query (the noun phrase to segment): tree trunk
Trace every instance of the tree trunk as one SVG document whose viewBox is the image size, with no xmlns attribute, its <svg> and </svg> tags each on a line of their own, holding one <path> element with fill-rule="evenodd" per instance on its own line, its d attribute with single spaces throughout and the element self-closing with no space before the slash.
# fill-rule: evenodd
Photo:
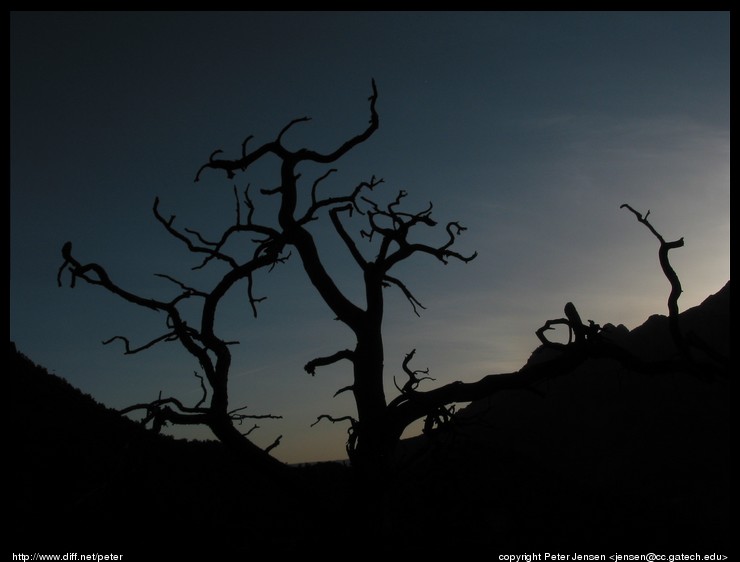
<svg viewBox="0 0 740 562">
<path fill-rule="evenodd" d="M 352 460 L 361 473 L 369 477 L 379 476 L 386 472 L 392 459 L 394 444 L 390 438 L 387 407 L 383 384 L 384 360 L 383 342 L 380 326 L 376 325 L 371 328 L 366 328 L 357 334 L 358 340 L 354 355 L 354 393 L 357 407 L 358 421 L 356 429 L 357 441 Z"/>
</svg>

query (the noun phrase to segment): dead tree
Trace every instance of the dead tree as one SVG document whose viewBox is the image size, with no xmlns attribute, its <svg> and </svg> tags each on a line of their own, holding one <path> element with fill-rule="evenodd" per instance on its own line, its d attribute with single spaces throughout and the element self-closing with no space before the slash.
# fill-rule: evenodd
<svg viewBox="0 0 740 562">
<path fill-rule="evenodd" d="M 234 187 L 236 202 L 236 221 L 214 242 L 206 240 L 199 232 L 189 229 L 180 230 L 175 225 L 175 215 L 167 219 L 160 214 L 158 198 L 153 205 L 154 215 L 168 233 L 186 245 L 190 251 L 203 256 L 201 263 L 192 269 L 200 269 L 212 262 L 227 263 L 227 271 L 209 292 L 196 289 L 166 274 L 155 274 L 178 287 L 178 293 L 169 301 L 143 297 L 126 290 L 113 281 L 105 269 L 97 263 L 82 263 L 74 256 L 71 242 L 65 243 L 62 250 L 63 262 L 56 279 L 61 287 L 65 272 L 70 274 L 70 287 L 75 287 L 77 280 L 98 286 L 135 305 L 163 313 L 167 332 L 150 341 L 134 347 L 125 336 L 115 336 L 102 343 L 123 342 L 126 354 L 136 354 L 163 342 L 178 341 L 198 362 L 206 378 L 197 374 L 203 394 L 197 404 L 188 407 L 175 397 L 159 397 L 152 402 L 133 405 L 121 410 L 122 414 L 143 412 L 142 422 L 158 431 L 166 424 L 207 426 L 220 441 L 250 465 L 272 471 L 281 471 L 285 466 L 267 453 L 280 442 L 280 436 L 264 451 L 250 441 L 240 427 L 244 420 L 281 417 L 270 414 L 247 414 L 244 407 L 232 408 L 229 403 L 228 380 L 232 357 L 229 346 L 239 342 L 225 340 L 216 334 L 215 327 L 218 304 L 236 283 L 244 282 L 247 286 L 247 295 L 253 314 L 257 315 L 257 304 L 264 299 L 253 296 L 253 277 L 259 270 L 272 268 L 286 259 L 281 256 L 284 244 L 282 235 L 275 229 L 257 224 L 253 220 L 254 207 L 246 189 L 241 202 Z M 240 260 L 224 252 L 225 244 L 241 233 L 259 236 L 249 258 Z M 199 300 L 200 319 L 195 324 L 189 323 L 181 311 L 181 305 Z M 242 219 L 242 206 L 247 208 L 246 220 Z"/>
<path fill-rule="evenodd" d="M 305 370 L 313 375 L 318 367 L 346 361 L 352 366 L 352 383 L 336 392 L 352 391 L 356 405 L 356 417 L 321 415 L 317 420 L 350 422 L 347 452 L 353 464 L 367 474 L 383 473 L 389 466 L 396 446 L 405 428 L 417 420 L 424 419 L 427 432 L 452 418 L 452 405 L 482 398 L 506 389 L 527 387 L 542 380 L 570 373 L 587 359 L 595 357 L 610 357 L 632 368 L 649 372 L 672 372 L 683 365 L 672 360 L 649 365 L 604 338 L 600 326 L 592 322 L 585 325 L 572 302 L 565 305 L 565 317 L 548 321 L 536 332 L 543 344 L 559 351 L 553 359 L 525 367 L 516 372 L 486 376 L 474 383 L 453 382 L 428 391 L 417 389 L 427 373 L 409 368 L 412 351 L 401 366 L 409 380 L 397 388 L 400 394 L 388 402 L 384 390 L 384 350 L 382 333 L 385 288 L 397 288 L 406 297 L 417 314 L 421 305 L 404 281 L 391 274 L 399 263 L 419 255 L 428 255 L 446 264 L 451 260 L 470 262 L 477 254 L 464 255 L 452 249 L 458 237 L 465 229 L 457 222 L 447 222 L 439 245 L 431 245 L 413 240 L 419 229 L 439 226 L 432 216 L 432 203 L 421 211 L 409 212 L 401 209 L 406 193 L 402 191 L 389 203 L 382 205 L 370 196 L 383 181 L 374 177 L 358 184 L 341 195 L 321 196 L 322 183 L 337 170 L 332 166 L 351 150 L 368 140 L 378 128 L 377 91 L 374 81 L 369 99 L 370 119 L 366 128 L 330 152 L 320 152 L 304 148 L 292 150 L 283 145 L 283 137 L 293 126 L 308 121 L 308 117 L 294 119 L 279 132 L 276 139 L 248 152 L 246 146 L 251 137 L 243 143 L 240 158 L 216 158 L 218 151 L 198 170 L 195 180 L 207 169 L 222 170 L 231 179 L 268 155 L 279 160 L 281 185 L 261 192 L 279 199 L 279 221 L 284 243 L 296 249 L 309 280 L 336 317 L 350 329 L 354 337 L 354 344 L 327 356 L 315 358 L 305 365 Z M 328 217 L 342 243 L 361 272 L 364 285 L 364 303 L 353 302 L 338 286 L 325 267 L 315 238 L 307 227 L 323 215 Z M 555 325 L 564 325 L 572 336 L 567 344 L 549 342 L 544 333 Z M 305 163 L 327 166 L 326 170 L 312 181 L 302 181 L 298 168 Z M 365 223 L 358 237 L 371 241 L 370 250 L 364 249 L 348 227 L 348 221 L 359 218 Z M 661 263 L 667 260 L 667 251 L 681 244 L 672 243 L 661 249 Z M 671 308 L 677 297 L 672 293 Z"/>
<path fill-rule="evenodd" d="M 354 346 L 308 362 L 304 369 L 313 375 L 317 367 L 345 360 L 351 362 L 353 373 L 352 384 L 340 390 L 353 392 L 357 408 L 357 419 L 352 418 L 348 451 L 353 463 L 358 466 L 367 466 L 372 470 L 387 463 L 403 428 L 393 420 L 384 391 L 384 351 L 382 333 L 385 288 L 392 287 L 400 289 L 416 310 L 420 305 L 403 281 L 391 275 L 393 267 L 416 254 L 428 254 L 445 263 L 451 259 L 470 261 L 475 255 L 465 256 L 451 249 L 458 235 L 465 229 L 454 221 L 446 225 L 446 241 L 438 246 L 413 242 L 409 237 L 417 227 L 433 227 L 437 224 L 431 217 L 432 205 L 420 212 L 410 213 L 401 210 L 400 206 L 406 194 L 402 191 L 390 204 L 382 207 L 366 196 L 383 182 L 374 178 L 356 185 L 348 195 L 323 197 L 319 195 L 320 183 L 337 170 L 330 168 L 309 186 L 299 185 L 297 167 L 305 162 L 330 165 L 370 137 L 378 127 L 379 121 L 376 110 L 377 90 L 373 81 L 373 91 L 370 97 L 370 122 L 366 129 L 327 154 L 305 149 L 291 151 L 282 144 L 283 135 L 296 124 L 307 121 L 306 117 L 293 120 L 274 139 L 248 154 L 243 145 L 241 158 L 233 160 L 211 158 L 197 173 L 196 182 L 204 169 L 223 169 L 230 179 L 238 171 L 245 171 L 254 163 L 270 153 L 280 159 L 281 183 L 277 188 L 262 191 L 280 198 L 279 221 L 285 241 L 296 249 L 310 281 L 337 318 L 351 330 L 355 337 Z M 362 272 L 365 288 L 365 306 L 354 303 L 341 291 L 324 266 L 316 242 L 306 225 L 319 218 L 320 211 L 326 211 L 338 235 Z M 372 259 L 365 256 L 344 226 L 344 219 L 356 213 L 365 216 L 368 228 L 361 235 L 376 243 L 377 255 Z M 298 208 L 299 192 L 302 188 L 310 189 L 310 200 L 306 208 Z"/>
</svg>

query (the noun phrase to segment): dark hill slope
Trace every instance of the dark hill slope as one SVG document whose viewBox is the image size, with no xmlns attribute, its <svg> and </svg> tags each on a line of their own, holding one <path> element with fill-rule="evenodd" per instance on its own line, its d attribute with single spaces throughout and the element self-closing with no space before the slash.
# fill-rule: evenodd
<svg viewBox="0 0 740 562">
<path fill-rule="evenodd" d="M 730 546 L 730 383 L 721 379 L 708 383 L 683 373 L 649 376 L 628 371 L 611 361 L 589 361 L 573 373 L 535 388 L 506 391 L 472 404 L 459 413 L 455 427 L 439 438 L 435 449 L 405 472 L 406 496 L 419 499 L 408 503 L 406 521 L 422 521 L 423 513 L 432 513 L 453 538 L 464 534 L 480 547 L 524 552 L 529 549 L 592 549 L 606 553 L 622 552 L 628 547 L 664 552 L 709 551 Z M 729 284 L 718 293 L 682 315 L 682 323 L 725 353 L 729 348 Z M 665 317 L 654 316 L 634 331 L 617 330 L 625 346 L 651 357 L 671 354 Z M 532 360 L 539 360 L 541 352 L 534 352 Z"/>
<path fill-rule="evenodd" d="M 9 367 L 5 374 L 10 383 L 11 441 L 8 482 L 11 525 L 6 531 L 16 552 L 73 552 L 100 552 L 189 554 L 244 553 L 290 529 L 295 531 L 282 538 L 279 547 L 286 551 L 297 550 L 314 541 L 312 519 L 300 520 L 306 510 L 301 503 L 309 502 L 327 486 L 340 491 L 346 471 L 337 465 L 298 470 L 294 487 L 280 486 L 234 462 L 219 443 L 185 441 L 155 434 L 98 403 L 63 380 L 31 362 L 11 344 Z M 325 498 L 314 514 L 333 507 Z M 307 490 L 306 495 L 296 496 L 296 487 Z"/>
<path fill-rule="evenodd" d="M 609 361 L 591 361 L 573 373 L 532 390 L 512 390 L 469 405 L 425 453 L 406 460 L 381 497 L 382 513 L 369 518 L 343 467 L 331 465 L 300 469 L 293 488 L 267 480 L 234 463 L 218 443 L 186 442 L 155 435 L 101 405 L 24 357 L 11 345 L 8 377 L 11 395 L 11 446 L 8 475 L 10 526 L 5 530 L 14 551 L 103 552 L 161 555 L 159 559 L 211 559 L 218 553 L 236 554 L 241 560 L 270 553 L 359 553 L 469 554 L 484 551 L 492 561 L 497 555 L 530 552 L 631 553 L 725 552 L 730 544 L 730 396 L 728 380 L 706 383 L 681 373 L 650 377 L 628 371 Z M 729 349 L 729 283 L 721 292 L 681 315 L 685 324 L 721 351 Z M 664 336 L 665 319 L 655 316 L 633 331 L 614 329 L 614 336 L 636 352 L 654 356 L 672 352 Z M 406 450 L 421 450 L 421 438 L 407 443 Z"/>
<path fill-rule="evenodd" d="M 680 316 L 680 323 L 682 331 L 687 335 L 693 333 L 709 344 L 714 350 L 728 357 L 730 353 L 730 281 L 717 293 L 708 297 L 700 305 L 686 310 Z M 635 352 L 647 357 L 658 357 L 671 355 L 674 349 L 668 330 L 668 320 L 666 316 L 656 314 L 652 316 L 644 323 L 629 333 L 628 345 Z"/>
</svg>

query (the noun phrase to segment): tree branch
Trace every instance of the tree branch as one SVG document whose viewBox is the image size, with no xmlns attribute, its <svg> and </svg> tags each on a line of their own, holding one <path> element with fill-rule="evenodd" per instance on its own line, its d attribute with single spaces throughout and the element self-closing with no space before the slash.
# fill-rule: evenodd
<svg viewBox="0 0 740 562">
<path fill-rule="evenodd" d="M 227 416 L 231 419 L 237 421 L 241 421 L 245 419 L 282 419 L 282 416 L 270 414 L 247 414 L 237 413 L 249 407 L 247 406 L 243 406 L 227 412 Z"/>
<path fill-rule="evenodd" d="M 248 184 L 244 191 L 244 203 L 246 206 L 248 211 L 247 218 L 247 224 L 250 225 L 252 224 L 253 216 L 255 211 L 255 207 L 249 195 L 250 184 Z"/>
<path fill-rule="evenodd" d="M 310 426 L 312 427 L 318 424 L 322 419 L 326 419 L 332 423 L 336 423 L 345 421 L 349 421 L 351 426 L 347 429 L 348 437 L 346 445 L 346 449 L 350 462 L 354 462 L 356 446 L 357 447 L 359 422 L 351 416 L 344 416 L 337 418 L 324 414 L 318 416 L 316 421 Z"/>
<path fill-rule="evenodd" d="M 311 197 L 312 209 L 317 206 L 316 191 L 319 184 L 321 182 L 333 173 L 337 172 L 337 168 L 330 168 L 326 173 L 316 179 L 313 183 L 311 191 Z"/>
<path fill-rule="evenodd" d="M 260 427 L 260 426 L 256 424 L 246 432 L 242 433 L 245 437 L 249 436 L 251 433 L 257 429 L 261 428 Z"/>
<path fill-rule="evenodd" d="M 344 143 L 338 148 L 332 152 L 327 154 L 322 154 L 312 150 L 304 149 L 297 151 L 295 155 L 299 161 L 304 160 L 310 160 L 319 163 L 331 163 L 339 159 L 353 148 L 367 140 L 377 129 L 379 125 L 379 117 L 376 108 L 376 104 L 378 93 L 374 78 L 371 83 L 372 85 L 372 94 L 368 99 L 370 102 L 370 110 L 371 114 L 370 118 L 369 125 L 363 132 L 350 139 Z"/>
<path fill-rule="evenodd" d="M 140 422 L 146 426 L 149 422 L 153 423 L 152 429 L 158 434 L 168 421 L 173 424 L 188 425 L 195 425 L 208 424 L 210 417 L 210 411 L 205 408 L 190 408 L 185 406 L 175 398 L 160 398 L 148 404 L 136 404 L 120 410 L 119 414 L 124 415 L 139 410 L 146 410 L 146 415 Z M 173 404 L 179 411 L 174 410 L 168 406 Z"/>
<path fill-rule="evenodd" d="M 332 208 L 329 212 L 331 219 L 333 225 L 353 257 L 360 267 L 363 269 L 368 265 L 366 261 L 357 247 L 353 239 L 349 235 L 342 224 L 338 216 L 339 212 L 348 212 L 352 215 L 353 206 L 352 204 L 348 204 L 341 207 Z"/>
<path fill-rule="evenodd" d="M 305 371 L 313 376 L 315 375 L 316 367 L 327 366 L 344 359 L 354 361 L 354 353 L 347 349 L 343 349 L 329 356 L 316 358 L 308 362 L 304 367 Z"/>
<path fill-rule="evenodd" d="M 372 79 L 372 94 L 369 98 L 371 115 L 369 126 L 361 133 L 351 138 L 331 153 L 324 154 L 308 149 L 301 149 L 296 152 L 291 152 L 281 145 L 283 136 L 293 125 L 310 120 L 307 116 L 293 120 L 281 130 L 276 139 L 263 145 L 251 153 L 246 153 L 246 140 L 242 145 L 241 158 L 234 160 L 220 159 L 214 157 L 224 151 L 218 150 L 213 152 L 209 158 L 209 161 L 201 166 L 196 173 L 195 182 L 199 182 L 201 173 L 206 169 L 221 169 L 225 171 L 229 179 L 233 179 L 237 170 L 244 171 L 251 165 L 267 154 L 272 153 L 282 159 L 290 159 L 295 163 L 307 160 L 319 163 L 331 163 L 337 160 L 356 146 L 368 139 L 378 128 L 379 118 L 375 107 L 378 95 L 375 81 Z"/>
<path fill-rule="evenodd" d="M 379 185 L 385 182 L 383 179 L 377 179 L 373 175 L 369 182 L 361 182 L 354 188 L 351 194 L 345 196 L 331 197 L 320 200 L 316 200 L 312 191 L 312 204 L 301 219 L 297 221 L 300 224 L 304 224 L 316 218 L 315 214 L 320 209 L 324 207 L 345 204 L 349 203 L 359 214 L 364 214 L 357 204 L 357 200 L 363 189 L 372 190 Z M 314 192 L 317 183 L 329 175 L 329 172 L 314 182 Z"/>
<path fill-rule="evenodd" d="M 155 408 L 170 404 L 175 406 L 182 412 L 186 413 L 207 414 L 211 411 L 207 408 L 195 407 L 190 407 L 184 406 L 178 399 L 171 397 L 166 398 L 160 398 L 149 403 L 139 404 L 132 405 L 118 411 L 121 414 L 126 414 L 136 410 Z"/>
<path fill-rule="evenodd" d="M 282 142 L 282 138 L 285 133 L 296 124 L 303 122 L 311 121 L 310 117 L 305 116 L 303 117 L 294 119 L 285 126 L 280 132 L 275 142 L 279 144 Z"/>
<path fill-rule="evenodd" d="M 344 392 L 350 391 L 354 391 L 355 387 L 354 385 L 349 385 L 339 389 L 334 393 L 333 397 L 335 397 Z"/>
<path fill-rule="evenodd" d="M 123 336 L 114 336 L 107 340 L 102 341 L 102 345 L 107 345 L 116 340 L 122 340 L 124 343 L 126 355 L 132 355 L 152 347 L 158 343 L 164 341 L 172 341 L 177 340 L 179 336 L 174 332 L 170 332 L 159 337 L 141 346 L 135 348 L 131 348 L 129 340 Z"/>
<path fill-rule="evenodd" d="M 414 296 L 406 286 L 405 284 L 398 279 L 390 276 L 386 274 L 383 278 L 385 282 L 391 283 L 399 287 L 407 299 L 410 303 L 416 316 L 420 318 L 420 314 L 418 311 L 417 306 L 423 309 L 427 308 L 419 301 Z"/>
<path fill-rule="evenodd" d="M 322 419 L 326 419 L 332 423 L 336 423 L 346 421 L 350 421 L 352 428 L 358 423 L 353 417 L 348 415 L 337 418 L 331 416 L 326 414 L 322 414 L 317 417 L 317 420 L 310 426 L 312 427 L 318 424 Z"/>
<path fill-rule="evenodd" d="M 680 352 L 688 359 L 691 359 L 690 349 L 686 342 L 679 325 L 679 313 L 678 300 L 682 292 L 681 284 L 677 274 L 670 264 L 668 253 L 671 249 L 685 246 L 683 238 L 670 242 L 666 242 L 648 220 L 650 210 L 643 216 L 629 205 L 625 203 L 620 206 L 620 208 L 625 208 L 634 214 L 638 221 L 647 227 L 650 231 L 658 240 L 660 244 L 659 249 L 659 262 L 662 270 L 671 285 L 671 291 L 668 299 L 669 321 L 670 332 L 675 344 Z"/>
<path fill-rule="evenodd" d="M 414 349 L 405 356 L 402 366 L 403 371 L 408 375 L 409 379 L 401 389 L 396 383 L 396 387 L 401 393 L 406 394 L 415 392 L 422 380 L 436 380 L 427 374 L 429 374 L 429 369 L 419 370 L 411 370 L 408 365 L 415 355 L 416 349 Z M 418 377 L 419 374 L 423 374 L 427 376 Z M 395 383 L 395 377 L 394 379 L 394 385 Z"/>
<path fill-rule="evenodd" d="M 205 241 L 196 233 L 197 237 L 202 240 L 203 243 L 216 246 L 216 248 L 209 248 L 196 245 L 186 236 L 172 226 L 176 217 L 173 214 L 168 221 L 160 214 L 158 209 L 159 203 L 159 198 L 157 197 L 154 202 L 153 211 L 156 218 L 165 228 L 171 235 L 180 240 L 187 246 L 188 250 L 194 253 L 203 253 L 208 254 L 201 264 L 193 269 L 199 269 L 205 266 L 208 261 L 215 258 L 226 262 L 233 267 L 237 267 L 236 261 L 231 257 L 221 253 L 217 250 L 218 244 L 210 243 Z"/>
<path fill-rule="evenodd" d="M 431 217 L 432 204 L 425 210 L 414 214 L 396 211 L 396 208 L 406 193 L 402 190 L 395 200 L 387 206 L 386 210 L 379 209 L 372 201 L 362 198 L 374 207 L 373 211 L 368 213 L 370 228 L 368 233 L 362 234 L 371 239 L 374 232 L 380 234 L 383 238 L 377 261 L 384 271 L 388 271 L 396 264 L 408 258 L 416 252 L 431 254 L 446 265 L 451 257 L 466 263 L 473 260 L 477 255 L 477 251 L 468 257 L 450 249 L 456 239 L 466 228 L 454 221 L 447 224 L 446 228 L 449 238 L 446 243 L 438 247 L 409 242 L 408 237 L 412 228 L 419 224 L 432 227 L 438 225 Z M 384 217 L 390 220 L 392 224 L 392 228 L 381 227 L 376 220 L 376 216 Z M 399 248 L 388 256 L 389 247 L 394 241 Z"/>
<path fill-rule="evenodd" d="M 141 306 L 154 310 L 165 310 L 169 311 L 172 308 L 169 303 L 166 303 L 152 299 L 143 298 L 122 289 L 112 282 L 109 276 L 103 267 L 95 263 L 83 265 L 72 256 L 72 242 L 67 242 L 63 245 L 62 252 L 64 262 L 60 268 L 57 277 L 58 285 L 62 286 L 61 276 L 65 269 L 69 270 L 71 274 L 71 287 L 75 287 L 75 279 L 80 278 L 93 285 L 98 285 L 128 301 Z"/>
<path fill-rule="evenodd" d="M 279 435 L 272 444 L 265 448 L 264 451 L 265 453 L 269 453 L 279 445 L 283 436 Z"/>
<path fill-rule="evenodd" d="M 572 341 L 572 336 L 573 332 L 569 321 L 564 318 L 547 320 L 546 323 L 535 332 L 542 345 L 549 348 L 558 349 L 565 349 Z M 554 329 L 552 326 L 561 324 L 569 327 L 569 333 L 568 344 L 564 344 L 549 341 L 544 334 L 545 331 Z"/>
<path fill-rule="evenodd" d="M 203 377 L 199 375 L 195 370 L 194 372 L 194 376 L 199 379 L 201 388 L 203 392 L 203 395 L 199 402 L 196 404 L 195 408 L 199 408 L 207 399 L 208 394 L 206 385 Z"/>
<path fill-rule="evenodd" d="M 214 151 L 209 158 L 209 161 L 201 166 L 196 173 L 194 181 L 199 183 L 201 173 L 206 169 L 222 169 L 226 172 L 228 180 L 235 177 L 235 170 L 239 170 L 244 171 L 252 164 L 268 153 L 274 153 L 278 155 L 285 155 L 287 153 L 278 142 L 274 141 L 264 144 L 252 153 L 245 154 L 247 141 L 242 142 L 242 156 L 239 160 L 215 159 L 215 155 L 224 152 L 221 150 Z M 251 135 L 247 140 L 252 139 Z"/>
<path fill-rule="evenodd" d="M 247 282 L 248 286 L 247 290 L 250 306 L 253 312 L 253 316 L 256 318 L 258 314 L 256 306 L 259 303 L 264 301 L 268 298 L 266 297 L 255 298 L 253 295 L 253 277 L 251 274 L 247 276 Z"/>
<path fill-rule="evenodd" d="M 176 279 L 168 275 L 159 273 L 154 273 L 155 276 L 165 279 L 179 286 L 184 291 L 179 295 L 171 300 L 169 304 L 172 306 L 176 305 L 179 301 L 194 296 L 205 298 L 209 295 L 204 292 L 188 286 Z"/>
</svg>

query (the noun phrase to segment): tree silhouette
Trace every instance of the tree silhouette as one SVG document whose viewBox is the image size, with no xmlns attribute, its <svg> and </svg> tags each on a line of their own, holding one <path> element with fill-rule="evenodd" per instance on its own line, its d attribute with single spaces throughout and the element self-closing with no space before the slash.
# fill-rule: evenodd
<svg viewBox="0 0 740 562">
<path fill-rule="evenodd" d="M 217 260 L 230 268 L 209 293 L 192 288 L 167 275 L 159 275 L 178 285 L 180 292 L 170 301 L 142 298 L 117 286 L 100 265 L 76 261 L 69 241 L 62 250 L 64 261 L 58 275 L 60 285 L 63 272 L 70 271 L 72 287 L 77 279 L 101 286 L 129 302 L 165 313 L 167 333 L 134 349 L 125 337 L 116 336 L 125 343 L 126 353 L 136 353 L 164 341 L 177 340 L 198 359 L 211 390 L 210 404 L 205 406 L 207 390 L 202 378 L 204 398 L 191 408 L 171 397 L 128 407 L 122 412 L 145 411 L 144 421 L 159 427 L 164 423 L 207 425 L 219 439 L 253 463 L 271 469 L 281 464 L 253 444 L 233 424 L 255 416 L 244 414 L 242 408 L 230 409 L 228 397 L 229 343 L 214 333 L 214 320 L 218 303 L 237 282 L 247 281 L 249 302 L 256 316 L 259 300 L 252 295 L 253 276 L 262 269 L 274 267 L 285 260 L 284 249 L 289 246 L 297 252 L 309 281 L 338 320 L 348 327 L 354 336 L 353 345 L 308 361 L 304 369 L 313 376 L 318 368 L 345 361 L 351 365 L 352 381 L 335 393 L 352 392 L 356 406 L 356 415 L 319 415 L 316 421 L 349 422 L 347 454 L 361 475 L 377 482 L 392 468 L 396 447 L 406 427 L 421 419 L 425 433 L 429 435 L 455 421 L 454 404 L 477 400 L 508 389 L 531 388 L 536 383 L 570 373 L 590 358 L 611 358 L 636 371 L 653 374 L 687 371 L 704 378 L 725 372 L 728 364 L 695 338 L 685 337 L 678 326 L 678 301 L 682 286 L 668 259 L 669 250 L 683 246 L 683 239 L 667 243 L 647 219 L 628 205 L 624 204 L 660 241 L 659 261 L 672 287 L 668 302 L 671 334 L 679 353 L 671 358 L 648 362 L 620 347 L 600 325 L 592 321 L 584 323 L 573 302 L 565 304 L 564 317 L 548 320 L 535 332 L 543 346 L 556 352 L 543 361 L 531 362 L 516 372 L 486 375 L 474 383 L 452 382 L 427 391 L 419 388 L 429 371 L 412 369 L 413 349 L 400 365 L 408 380 L 394 382 L 399 394 L 388 401 L 384 391 L 385 367 L 383 334 L 384 290 L 399 289 L 418 316 L 421 305 L 405 281 L 392 272 L 400 264 L 424 254 L 446 264 L 451 261 L 468 262 L 477 256 L 452 249 L 465 228 L 453 220 L 441 226 L 432 216 L 432 204 L 421 210 L 404 210 L 405 190 L 381 202 L 377 194 L 384 181 L 373 176 L 336 195 L 322 195 L 324 181 L 337 171 L 332 165 L 371 137 L 380 124 L 376 106 L 378 92 L 373 80 L 368 125 L 331 152 L 320 152 L 305 148 L 291 150 L 282 143 L 285 136 L 295 125 L 309 121 L 307 116 L 290 121 L 274 139 L 248 152 L 249 136 L 242 144 L 239 158 L 221 158 L 222 150 L 216 150 L 197 172 L 195 182 L 207 170 L 223 170 L 229 180 L 266 158 L 279 161 L 280 185 L 259 190 L 262 197 L 278 199 L 273 227 L 254 222 L 255 207 L 247 188 L 241 201 L 235 187 L 236 221 L 214 242 L 206 240 L 198 231 L 176 229 L 173 217 L 164 219 L 155 200 L 154 215 L 170 234 L 184 243 L 191 252 L 205 256 L 197 269 Z M 362 276 L 365 302 L 357 304 L 340 288 L 325 266 L 317 239 L 307 226 L 318 220 L 328 220 Z M 240 261 L 225 252 L 225 244 L 241 233 L 261 236 L 249 242 L 250 258 Z M 185 322 L 177 305 L 199 298 L 202 304 L 199 328 Z M 311 181 L 304 181 L 297 168 L 305 163 L 326 168 Z M 546 333 L 556 326 L 564 326 L 569 332 L 568 343 L 551 342 Z M 427 243 L 428 235 L 418 236 L 426 228 L 440 240 L 435 244 Z M 705 351 L 700 362 L 691 351 L 693 347 Z M 359 232 L 349 227 L 361 220 Z"/>
<path fill-rule="evenodd" d="M 357 409 L 356 417 L 348 415 L 338 417 L 322 414 L 316 419 L 350 423 L 347 451 L 353 464 L 367 474 L 382 474 L 392 463 L 395 448 L 404 430 L 413 422 L 423 419 L 425 432 L 431 432 L 453 420 L 453 404 L 480 399 L 498 391 L 529 386 L 536 382 L 571 372 L 589 357 L 611 357 L 634 369 L 651 373 L 664 373 L 687 368 L 692 359 L 686 352 L 678 359 L 648 364 L 611 342 L 600 326 L 592 321 L 584 325 L 575 306 L 567 302 L 563 318 L 549 320 L 536 332 L 542 344 L 559 352 L 553 359 L 525 367 L 516 372 L 486 376 L 473 383 L 453 382 L 428 391 L 419 390 L 420 383 L 428 377 L 426 371 L 413 370 L 409 365 L 415 352 L 411 350 L 401 366 L 408 379 L 402 386 L 395 384 L 400 394 L 388 402 L 384 390 L 384 350 L 383 343 L 384 289 L 396 287 L 408 299 L 415 314 L 422 307 L 405 282 L 390 274 L 395 266 L 420 254 L 430 255 L 445 264 L 451 260 L 470 262 L 477 254 L 466 255 L 451 249 L 464 229 L 458 222 L 447 222 L 441 242 L 437 246 L 415 241 L 414 236 L 420 229 L 440 226 L 431 216 L 432 204 L 422 211 L 409 212 L 401 209 L 407 192 L 401 191 L 384 206 L 370 196 L 384 182 L 374 177 L 358 184 L 341 196 L 319 197 L 319 184 L 336 171 L 332 166 L 312 182 L 303 182 L 297 168 L 305 162 L 330 166 L 370 137 L 378 129 L 379 119 L 376 107 L 378 93 L 374 80 L 369 100 L 370 118 L 368 127 L 332 151 L 324 153 L 308 149 L 290 150 L 283 145 L 283 136 L 296 124 L 308 121 L 309 117 L 295 119 L 282 129 L 276 139 L 248 153 L 245 146 L 251 137 L 244 141 L 240 158 L 215 158 L 219 150 L 198 170 L 195 180 L 207 169 L 223 170 L 230 180 L 269 154 L 279 159 L 281 184 L 262 193 L 279 198 L 279 223 L 285 244 L 295 248 L 310 281 L 336 317 L 350 329 L 355 339 L 353 347 L 339 350 L 334 354 L 313 359 L 304 366 L 312 376 L 317 368 L 346 360 L 352 367 L 352 383 L 336 392 L 353 392 Z M 339 288 L 322 261 L 317 241 L 306 225 L 320 219 L 320 212 L 326 213 L 338 236 L 362 274 L 365 302 L 356 304 Z M 653 228 L 648 226 L 661 240 L 660 261 L 673 287 L 669 301 L 672 326 L 677 322 L 678 279 L 668 263 L 668 250 L 681 246 L 683 241 L 666 244 Z M 371 242 L 371 250 L 363 251 L 347 226 L 348 221 L 359 215 L 365 223 L 358 237 Z M 544 333 L 556 325 L 565 325 L 570 333 L 569 343 L 562 344 L 549 341 Z M 680 349 L 686 349 L 677 327 L 672 333 Z"/>
<path fill-rule="evenodd" d="M 209 292 L 193 288 L 166 274 L 155 274 L 176 285 L 180 291 L 171 299 L 166 301 L 142 297 L 124 289 L 114 282 L 104 268 L 96 263 L 83 264 L 73 256 L 71 242 L 65 243 L 62 250 L 64 261 L 58 272 L 57 280 L 60 287 L 64 272 L 70 273 L 70 285 L 74 288 L 78 279 L 99 286 L 129 302 L 164 314 L 167 330 L 163 335 L 134 347 L 126 336 L 116 336 L 104 341 L 106 345 L 118 340 L 123 342 L 126 354 L 136 354 L 163 342 L 177 341 L 196 358 L 206 377 L 196 374 L 204 394 L 195 406 L 187 406 L 175 397 L 159 397 L 152 402 L 133 405 L 122 410 L 122 414 L 140 411 L 144 413 L 141 423 L 150 424 L 156 432 L 168 423 L 186 425 L 205 425 L 230 449 L 253 465 L 275 471 L 282 471 L 283 465 L 267 453 L 280 443 L 280 436 L 264 451 L 247 439 L 246 435 L 253 430 L 242 432 L 239 428 L 244 420 L 282 417 L 269 414 L 246 414 L 245 407 L 231 408 L 229 404 L 228 381 L 232 358 L 229 346 L 238 342 L 224 340 L 215 333 L 214 327 L 218 305 L 233 286 L 242 281 L 247 282 L 247 295 L 254 315 L 257 315 L 257 305 L 262 299 L 253 297 L 253 276 L 259 270 L 273 267 L 288 258 L 281 256 L 283 245 L 282 236 L 278 231 L 253 222 L 253 206 L 247 190 L 241 202 L 235 189 L 236 205 L 236 222 L 224 231 L 218 242 L 209 242 L 197 231 L 185 228 L 183 232 L 174 226 L 175 216 L 166 219 L 160 214 L 158 197 L 154 202 L 153 213 L 169 234 L 184 243 L 191 252 L 204 255 L 203 261 L 192 269 L 201 269 L 212 262 L 219 261 L 228 265 L 228 270 Z M 255 246 L 249 259 L 240 260 L 226 253 L 223 246 L 230 240 L 242 232 L 263 237 L 250 243 Z M 183 304 L 200 301 L 200 318 L 196 326 L 189 324 L 181 309 Z M 244 204 L 248 209 L 246 220 L 242 220 L 241 208 Z"/>
</svg>

